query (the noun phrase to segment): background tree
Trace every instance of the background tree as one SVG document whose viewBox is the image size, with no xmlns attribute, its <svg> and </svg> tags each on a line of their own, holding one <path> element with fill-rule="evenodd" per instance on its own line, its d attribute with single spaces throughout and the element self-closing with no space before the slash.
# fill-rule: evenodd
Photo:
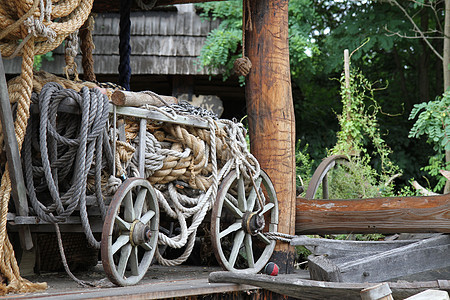
<svg viewBox="0 0 450 300">
<path fill-rule="evenodd" d="M 399 183 L 407 184 L 411 177 L 420 178 L 427 173 L 420 168 L 428 164 L 428 156 L 435 154 L 431 145 L 426 143 L 426 138 L 412 139 L 407 137 L 414 121 L 407 119 L 414 105 L 434 98 L 443 93 L 443 63 L 422 38 L 404 38 L 415 34 L 414 28 L 401 9 L 387 1 L 364 1 L 290 0 L 290 48 L 292 81 L 296 119 L 297 138 L 302 144 L 299 149 L 308 144 L 308 154 L 317 164 L 336 143 L 336 133 L 339 129 L 337 117 L 342 111 L 339 93 L 339 80 L 342 67 L 344 49 L 354 50 L 369 41 L 352 56 L 352 65 L 363 73 L 376 92 L 376 99 L 380 108 L 377 118 L 382 136 L 393 151 L 391 159 L 403 170 L 404 175 Z M 433 1 L 433 9 L 417 1 L 401 2 L 404 8 L 412 19 L 429 38 L 428 42 L 442 53 L 444 42 L 440 24 L 444 24 L 444 1 Z M 210 38 L 226 38 L 226 31 L 236 31 L 237 45 L 219 55 L 212 51 L 202 53 L 200 60 L 204 63 L 216 58 L 223 61 L 217 65 L 223 66 L 240 52 L 241 24 L 241 15 L 226 15 L 226 5 L 235 5 L 236 9 L 241 9 L 241 1 L 222 2 L 201 4 L 205 17 L 219 17 L 219 11 L 224 19 L 236 19 L 235 23 L 228 22 L 219 35 L 211 34 Z M 371 160 L 376 168 L 381 166 L 379 157 Z M 432 179 L 430 184 L 434 185 L 436 180 Z"/>
</svg>

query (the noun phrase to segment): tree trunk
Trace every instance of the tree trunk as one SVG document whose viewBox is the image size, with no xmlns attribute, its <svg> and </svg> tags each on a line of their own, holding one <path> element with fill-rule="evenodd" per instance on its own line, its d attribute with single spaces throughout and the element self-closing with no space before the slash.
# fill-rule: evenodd
<svg viewBox="0 0 450 300">
<path fill-rule="evenodd" d="M 279 203 L 279 216 L 278 231 L 289 234 L 295 234 L 295 124 L 290 75 L 288 38 L 288 0 L 249 0 L 250 10 L 251 28 L 246 30 L 246 44 L 247 54 L 253 65 L 249 74 L 246 86 L 246 95 L 251 149 L 263 168 L 270 175 L 276 190 Z M 272 258 L 280 267 L 280 272 L 289 273 L 293 267 L 294 252 L 293 247 L 285 243 L 278 243 Z"/>
<path fill-rule="evenodd" d="M 444 87 L 444 91 L 450 87 L 450 70 L 449 66 L 450 60 L 450 0 L 445 0 L 445 11 L 444 34 L 443 58 L 443 69 Z M 447 180 L 444 190 L 444 194 L 450 192 L 450 181 Z M 445 151 L 446 163 L 450 163 L 450 151 Z"/>
</svg>

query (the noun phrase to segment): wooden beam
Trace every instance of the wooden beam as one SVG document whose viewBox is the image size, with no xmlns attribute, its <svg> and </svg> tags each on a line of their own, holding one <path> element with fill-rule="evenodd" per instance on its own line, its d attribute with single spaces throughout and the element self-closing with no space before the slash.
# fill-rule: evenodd
<svg viewBox="0 0 450 300">
<path fill-rule="evenodd" d="M 259 161 L 262 167 L 269 175 L 274 184 L 279 204 L 279 218 L 278 231 L 293 235 L 295 226 L 295 156 L 294 152 L 295 144 L 295 125 L 290 76 L 288 37 L 288 0 L 249 0 L 250 9 L 251 29 L 245 30 L 247 55 L 253 65 L 247 78 L 246 87 L 247 108 L 249 127 L 251 150 Z M 293 268 L 294 250 L 290 245 L 281 243 L 276 246 L 272 260 L 279 264 L 281 273 L 290 273 Z"/>
<path fill-rule="evenodd" d="M 422 197 L 401 197 L 379 198 L 347 200 L 309 200 L 302 198 L 297 198 L 296 211 L 296 234 L 326 234 L 349 233 L 396 233 L 401 232 L 406 233 L 433 232 L 450 233 L 450 194 Z"/>
<path fill-rule="evenodd" d="M 28 216 L 28 206 L 26 188 L 22 171 L 22 165 L 17 141 L 15 133 L 13 116 L 11 110 L 8 92 L 8 90 L 2 58 L 0 53 L 0 119 L 4 138 L 4 142 L 8 166 L 12 189 L 12 195 L 17 214 L 23 216 Z M 20 242 L 22 247 L 26 250 L 30 250 L 33 246 L 32 238 L 29 228 L 25 226 L 20 226 Z"/>
</svg>

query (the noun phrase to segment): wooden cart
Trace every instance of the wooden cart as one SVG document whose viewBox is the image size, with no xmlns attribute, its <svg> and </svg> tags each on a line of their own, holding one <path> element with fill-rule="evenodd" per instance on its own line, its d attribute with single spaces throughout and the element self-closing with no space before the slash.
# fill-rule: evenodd
<svg viewBox="0 0 450 300">
<path fill-rule="evenodd" d="M 215 197 L 211 195 L 212 207 L 210 229 L 213 249 L 219 263 L 227 270 L 235 272 L 245 272 L 256 273 L 266 265 L 274 249 L 276 241 L 267 237 L 264 233 L 277 231 L 278 217 L 278 202 L 274 188 L 268 176 L 262 170 L 258 176 L 250 175 L 244 177 L 245 169 L 234 169 L 221 181 Z M 86 196 L 87 211 L 91 213 L 88 217 L 88 222 L 94 235 L 101 233 L 100 249 L 103 267 L 109 279 L 117 285 L 132 285 L 138 283 L 148 270 L 158 246 L 158 240 L 161 220 L 157 191 L 146 179 L 129 176 L 122 178 L 123 182 L 111 198 L 105 198 L 104 202 L 107 207 L 107 213 L 102 219 L 95 196 Z M 23 249 L 30 250 L 34 247 L 32 236 L 35 232 L 54 232 L 54 226 L 51 222 L 43 220 L 36 215 L 30 207 L 22 171 L 22 164 L 15 138 L 11 112 L 2 62 L 0 62 L 1 119 L 5 137 L 6 150 L 12 181 L 15 212 L 8 214 L 8 225 L 12 231 L 18 230 Z M 136 152 L 140 174 L 144 174 L 145 149 L 143 139 L 145 138 L 147 121 L 163 123 L 167 122 L 189 127 L 210 129 L 210 122 L 188 115 L 179 115 L 172 117 L 160 112 L 141 108 L 119 107 L 109 103 L 110 118 L 112 130 L 116 131 L 116 121 L 118 117 L 130 116 L 139 120 L 140 125 L 139 136 L 140 145 Z M 76 210 L 74 214 L 57 223 L 62 232 L 82 232 L 82 213 Z M 60 102 L 57 113 L 78 113 L 75 105 L 66 99 Z M 219 120 L 215 121 L 217 128 L 222 128 L 227 125 Z M 113 148 L 114 158 L 116 141 L 112 140 Z"/>
</svg>

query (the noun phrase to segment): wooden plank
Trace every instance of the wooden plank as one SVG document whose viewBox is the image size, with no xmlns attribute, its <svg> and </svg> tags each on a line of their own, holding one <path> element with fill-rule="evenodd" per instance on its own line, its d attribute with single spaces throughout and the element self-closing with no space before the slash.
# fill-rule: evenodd
<svg viewBox="0 0 450 300">
<path fill-rule="evenodd" d="M 308 268 L 310 273 L 311 279 L 322 281 L 333 282 L 343 282 L 342 278 L 341 275 L 341 271 L 338 265 L 335 264 L 332 260 L 325 256 L 319 255 L 321 256 L 309 255 L 308 258 Z M 349 281 L 344 281 L 345 283 Z"/>
<path fill-rule="evenodd" d="M 279 275 L 275 277 L 261 274 L 252 274 L 225 272 L 214 272 L 209 275 L 209 281 L 215 283 L 219 282 L 245 284 L 256 286 L 284 295 L 296 298 L 313 300 L 332 299 L 360 300 L 360 290 L 373 286 L 373 283 L 349 283 L 327 282 L 305 279 L 301 279 L 294 275 Z M 450 291 L 450 280 L 439 280 L 437 281 L 415 282 L 388 282 L 389 286 L 392 292 L 393 299 L 403 299 L 418 293 L 427 289 L 438 289 Z"/>
<path fill-rule="evenodd" d="M 135 286 L 94 289 L 85 288 L 82 290 L 78 289 L 75 291 L 65 290 L 59 293 L 31 294 L 14 295 L 14 299 L 27 299 L 44 298 L 49 300 L 80 299 L 125 299 L 152 299 L 166 299 L 179 298 L 183 299 L 201 295 L 208 296 L 216 294 L 232 293 L 232 295 L 247 294 L 253 293 L 259 289 L 248 285 L 218 283 L 214 284 L 208 283 L 206 279 L 191 278 L 187 280 L 185 279 L 175 281 L 171 280 L 159 282 L 153 282 L 144 284 L 140 284 Z"/>
<path fill-rule="evenodd" d="M 338 240 L 319 238 L 310 238 L 306 236 L 297 236 L 291 240 L 291 245 L 297 246 L 302 245 L 308 248 L 314 255 L 326 255 L 330 260 L 338 257 L 356 255 L 368 255 L 393 249 L 416 242 L 418 240 L 406 240 L 384 241 L 364 241 L 342 240 Z"/>
<path fill-rule="evenodd" d="M 146 119 L 159 121 L 196 127 L 200 128 L 209 129 L 209 125 L 208 122 L 198 119 L 194 117 L 179 115 L 174 119 L 171 118 L 157 111 L 152 111 L 144 109 L 137 108 L 131 107 L 117 107 L 117 114 L 126 116 L 142 118 L 146 118 Z M 219 128 L 225 125 L 218 123 Z M 109 111 L 112 112 L 112 104 Z"/>
<path fill-rule="evenodd" d="M 387 234 L 400 232 L 411 233 L 439 232 L 444 233 L 450 233 L 450 194 L 443 195 L 422 197 L 401 197 L 343 200 L 309 200 L 302 198 L 297 198 L 296 213 L 296 234 L 326 234 L 349 233 L 383 233 Z"/>
<path fill-rule="evenodd" d="M 441 235 L 436 237 L 423 240 L 408 245 L 356 260 L 341 264 L 338 266 L 341 272 L 341 278 L 343 282 L 379 282 L 430 270 L 444 268 L 450 266 L 450 260 L 448 259 L 450 251 L 450 236 L 446 235 Z"/>
<path fill-rule="evenodd" d="M 4 69 L 3 60 L 0 53 L 0 120 L 1 122 L 7 161 L 12 189 L 12 195 L 17 215 L 28 216 L 28 206 L 26 190 L 22 169 L 22 165 L 17 141 L 15 133 L 13 116 L 12 115 Z M 19 228 L 20 234 L 20 242 L 23 249 L 30 250 L 33 246 L 32 237 L 29 229 L 26 225 Z"/>
<path fill-rule="evenodd" d="M 288 0 L 250 0 L 252 30 L 245 30 L 247 55 L 252 62 L 252 66 L 246 82 L 246 88 L 247 108 L 251 150 L 273 182 L 279 203 L 279 217 L 278 230 L 283 233 L 291 234 L 295 232 L 295 148 L 295 123 L 291 87 L 288 39 Z M 280 267 L 280 273 L 291 272 L 293 268 L 294 250 L 288 243 L 279 243 L 276 247 L 272 258 Z"/>
<path fill-rule="evenodd" d="M 308 258 L 308 266 L 310 270 L 311 279 L 317 280 L 343 282 L 379 282 L 408 276 L 414 274 L 449 267 L 450 262 L 448 255 L 450 248 L 450 236 L 446 235 L 439 235 L 423 240 L 417 241 L 413 243 L 385 251 L 368 255 L 346 256 L 334 259 L 324 255 L 316 256 L 311 254 Z"/>
</svg>

